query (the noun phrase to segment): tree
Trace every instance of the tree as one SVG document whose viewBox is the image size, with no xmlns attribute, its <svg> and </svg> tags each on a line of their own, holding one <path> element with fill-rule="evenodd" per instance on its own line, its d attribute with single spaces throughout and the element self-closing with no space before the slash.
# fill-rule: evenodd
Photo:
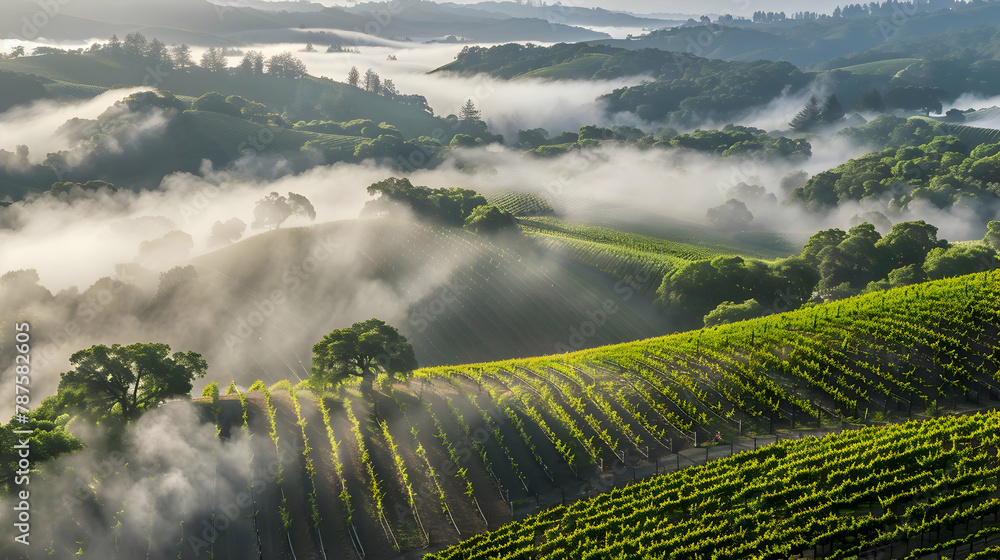
<svg viewBox="0 0 1000 560">
<path fill-rule="evenodd" d="M 114 33 L 105 47 L 107 53 L 113 57 L 116 58 L 121 56 L 123 52 L 122 44 L 120 40 Z"/>
<path fill-rule="evenodd" d="M 196 352 L 170 354 L 170 348 L 167 344 L 149 343 L 138 343 L 127 346 L 115 345 L 110 347 L 99 345 L 74 353 L 70 360 L 76 369 L 62 374 L 57 392 L 66 404 L 82 408 L 87 412 L 99 418 L 116 418 L 127 422 L 133 420 L 146 410 L 154 408 L 166 399 L 188 395 L 192 388 L 192 381 L 205 375 L 208 363 Z"/>
<path fill-rule="evenodd" d="M 244 54 L 244 56 L 237 68 L 240 74 L 250 76 L 262 76 L 264 73 L 264 56 L 261 51 L 251 50 Z"/>
<path fill-rule="evenodd" d="M 21 57 L 25 55 L 25 47 L 21 45 L 13 47 L 9 55 L 10 58 L 16 58 Z"/>
<path fill-rule="evenodd" d="M 140 242 L 137 259 L 145 263 L 160 265 L 181 261 L 187 258 L 194 246 L 193 237 L 182 231 L 174 230 L 157 239 Z"/>
<path fill-rule="evenodd" d="M 175 66 L 180 69 L 184 69 L 194 65 L 190 47 L 185 44 L 179 44 L 171 49 Z"/>
<path fill-rule="evenodd" d="M 821 120 L 829 124 L 844 118 L 845 112 L 835 94 L 831 93 L 826 99 L 821 110 Z"/>
<path fill-rule="evenodd" d="M 394 375 L 408 373 L 416 369 L 417 363 L 413 348 L 397 329 L 378 319 L 372 319 L 354 324 L 347 328 L 332 331 L 313 347 L 313 362 L 310 383 L 319 390 L 336 384 L 351 375 L 366 377 L 377 371 Z"/>
<path fill-rule="evenodd" d="M 459 116 L 460 120 L 467 123 L 473 123 L 481 120 L 481 111 L 478 110 L 472 100 L 468 99 L 461 109 Z"/>
<path fill-rule="evenodd" d="M 145 60 L 153 69 L 168 70 L 173 69 L 174 65 L 174 61 L 167 46 L 155 37 L 149 44 L 146 53 Z"/>
<path fill-rule="evenodd" d="M 533 150 L 546 143 L 550 134 L 545 128 L 536 128 L 528 130 L 519 130 L 517 133 L 517 146 L 522 149 L 529 150 Z"/>
<path fill-rule="evenodd" d="M 310 52 L 308 53 L 316 52 L 314 45 L 310 42 L 311 43 L 307 43 L 304 49 L 304 52 Z"/>
<path fill-rule="evenodd" d="M 449 145 L 454 148 L 470 148 L 478 145 L 477 139 L 465 134 L 456 134 L 451 140 Z"/>
<path fill-rule="evenodd" d="M 364 75 L 363 88 L 366 92 L 377 93 L 381 90 L 381 81 L 379 76 L 373 69 L 369 68 Z"/>
<path fill-rule="evenodd" d="M 464 227 L 479 235 L 496 233 L 508 230 L 517 230 L 517 224 L 514 215 L 494 205 L 482 205 L 477 207 L 465 218 Z"/>
<path fill-rule="evenodd" d="M 306 65 L 294 55 L 289 52 L 284 52 L 273 56 L 267 60 L 267 73 L 278 78 L 296 79 L 306 75 Z"/>
<path fill-rule="evenodd" d="M 201 59 L 201 66 L 211 72 L 220 72 L 226 69 L 228 65 L 223 49 L 215 47 L 210 47 L 203 55 Z"/>
<path fill-rule="evenodd" d="M 820 284 L 821 288 L 826 291 L 846 283 L 854 289 L 862 289 L 870 282 L 883 276 L 886 266 L 882 259 L 883 253 L 875 246 L 882 238 L 871 223 L 863 223 L 850 229 L 843 241 L 836 245 L 823 248 L 816 256 L 819 262 L 818 268 L 822 277 Z"/>
<path fill-rule="evenodd" d="M 859 96 L 857 103 L 857 107 L 862 110 L 877 112 L 883 112 L 886 108 L 881 93 L 876 89 L 872 89 L 864 92 Z"/>
<path fill-rule="evenodd" d="M 203 111 L 214 112 L 231 116 L 237 117 L 241 116 L 240 109 L 236 106 L 227 102 L 227 98 L 217 92 L 208 92 L 193 101 L 191 107 L 194 111 Z"/>
<path fill-rule="evenodd" d="M 254 213 L 255 221 L 250 225 L 254 229 L 269 228 L 278 229 L 283 222 L 293 215 L 303 215 L 314 221 L 316 212 L 309 200 L 301 195 L 289 192 L 287 197 L 280 195 L 276 192 L 272 192 L 264 198 L 256 202 Z"/>
<path fill-rule="evenodd" d="M 921 266 L 929 252 L 936 247 L 946 247 L 947 243 L 937 238 L 938 228 L 921 220 L 896 223 L 885 237 L 879 240 L 875 247 L 883 253 L 882 259 L 890 270 L 911 265 Z"/>
<path fill-rule="evenodd" d="M 267 61 L 267 73 L 279 78 L 296 79 L 305 75 L 307 71 L 306 65 L 299 59 L 289 52 L 285 52 L 272 56 Z"/>
<path fill-rule="evenodd" d="M 756 299 L 749 299 L 740 304 L 729 301 L 724 302 L 720 304 L 712 311 L 704 316 L 704 327 L 710 327 L 746 320 L 762 316 L 764 313 L 764 308 Z"/>
<path fill-rule="evenodd" d="M 804 132 L 808 131 L 815 127 L 822 120 L 822 116 L 823 111 L 816 96 L 813 95 L 805 106 L 793 119 L 789 124 L 792 129 Z"/>
<path fill-rule="evenodd" d="M 715 227 L 726 230 L 738 231 L 747 227 L 753 219 L 753 215 L 748 209 L 744 202 L 734 199 L 730 199 L 725 203 L 717 207 L 711 208 L 706 212 L 708 218 Z"/>
<path fill-rule="evenodd" d="M 354 87 L 358 87 L 360 79 L 360 73 L 356 66 L 352 66 L 348 74 L 347 79 L 348 84 Z"/>
<path fill-rule="evenodd" d="M 981 245 L 964 245 L 966 246 L 940 247 L 933 248 L 927 255 L 922 267 L 924 272 L 929 280 L 937 280 L 950 277 L 981 272 L 996 261 L 997 254 L 992 248 Z"/>
<path fill-rule="evenodd" d="M 1000 221 L 990 221 L 988 224 L 988 228 L 983 240 L 985 244 L 997 251 L 1000 252 Z"/>
<path fill-rule="evenodd" d="M 128 58 L 134 61 L 139 61 L 145 58 L 148 50 L 148 43 L 146 38 L 141 32 L 134 32 L 126 35 L 122 48 L 123 54 Z"/>
<path fill-rule="evenodd" d="M 578 134 L 578 142 L 589 139 L 598 140 L 609 140 L 615 137 L 612 130 L 607 128 L 599 127 L 595 125 L 589 125 L 580 127 Z"/>
<path fill-rule="evenodd" d="M 209 248 L 213 249 L 231 244 L 239 240 L 243 235 L 247 228 L 247 224 L 241 220 L 235 217 L 225 222 L 220 221 L 216 221 L 206 242 Z"/>
<path fill-rule="evenodd" d="M 381 89 L 381 94 L 391 99 L 399 95 L 399 91 L 391 79 L 385 79 L 382 84 Z"/>
</svg>

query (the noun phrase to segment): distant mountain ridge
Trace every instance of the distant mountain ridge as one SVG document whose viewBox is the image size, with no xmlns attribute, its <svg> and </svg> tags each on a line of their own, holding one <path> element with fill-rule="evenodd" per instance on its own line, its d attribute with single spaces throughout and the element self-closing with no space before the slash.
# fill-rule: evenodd
<svg viewBox="0 0 1000 560">
<path fill-rule="evenodd" d="M 201 0 L 152 0 L 139 3 L 125 3 L 109 0 L 78 0 L 66 4 L 40 5 L 27 0 L 9 0 L 0 5 L 0 38 L 31 40 L 42 38 L 59 41 L 79 41 L 141 31 L 169 43 L 182 42 L 194 45 L 217 45 L 264 41 L 275 42 L 295 42 L 303 39 L 299 30 L 321 28 L 357 31 L 384 38 L 433 38 L 453 35 L 473 41 L 543 41 L 547 42 L 600 40 L 610 38 L 608 34 L 536 18 L 519 18 L 472 8 L 451 7 L 421 0 L 402 0 L 392 4 L 364 3 L 345 8 L 328 7 L 307 11 L 264 11 L 259 2 L 252 0 L 247 7 Z"/>
</svg>

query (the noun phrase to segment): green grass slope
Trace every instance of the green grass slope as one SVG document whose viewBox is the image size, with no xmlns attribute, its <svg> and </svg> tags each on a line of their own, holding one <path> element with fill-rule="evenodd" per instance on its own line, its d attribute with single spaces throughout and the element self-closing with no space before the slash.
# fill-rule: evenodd
<svg viewBox="0 0 1000 560">
<path fill-rule="evenodd" d="M 921 60 L 917 58 L 898 58 L 843 67 L 837 69 L 857 74 L 878 75 L 884 75 L 893 76 L 910 65 Z"/>
<path fill-rule="evenodd" d="M 291 130 L 260 125 L 239 118 L 212 112 L 198 111 L 185 111 L 184 116 L 186 121 L 197 130 L 200 135 L 219 146 L 231 148 L 230 156 L 236 157 L 240 148 L 254 148 L 261 145 L 260 151 L 265 150 L 275 152 L 298 151 L 308 142 L 317 141 L 326 147 L 341 152 L 345 158 L 352 155 L 357 145 L 365 141 L 363 137 L 335 135 Z M 194 146 L 186 150 L 196 157 L 202 147 Z"/>
<path fill-rule="evenodd" d="M 513 79 L 531 78 L 577 80 L 586 80 L 591 78 L 603 65 L 611 56 L 606 54 L 594 53 L 586 53 L 573 60 L 534 70 L 518 75 Z"/>
</svg>

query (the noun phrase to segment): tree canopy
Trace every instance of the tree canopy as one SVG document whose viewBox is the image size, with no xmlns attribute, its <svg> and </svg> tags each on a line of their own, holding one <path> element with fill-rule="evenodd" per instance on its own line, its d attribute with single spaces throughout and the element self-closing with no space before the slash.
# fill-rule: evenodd
<svg viewBox="0 0 1000 560">
<path fill-rule="evenodd" d="M 192 352 L 170 354 L 170 346 L 158 343 L 138 343 L 127 346 L 116 345 L 97 345 L 73 354 L 70 361 L 74 369 L 61 375 L 58 392 L 62 404 L 68 408 L 80 408 L 93 417 L 119 419 L 127 422 L 135 419 L 143 412 L 157 406 L 166 399 L 188 395 L 192 388 L 192 381 L 205 375 L 208 365 L 199 354 Z"/>
<path fill-rule="evenodd" d="M 516 229 L 517 225 L 514 215 L 494 205 L 482 205 L 475 208 L 465 220 L 465 228 L 470 230 L 477 234 L 489 234 Z"/>
<path fill-rule="evenodd" d="M 413 371 L 418 366 L 412 347 L 397 329 L 378 319 L 372 319 L 356 323 L 349 327 L 332 331 L 313 347 L 313 361 L 311 382 L 317 389 L 323 389 L 336 384 L 351 375 L 364 377 L 374 373 L 405 374 Z"/>
<path fill-rule="evenodd" d="M 301 215 L 307 217 L 311 220 L 315 220 L 316 212 L 310 201 L 305 197 L 295 193 L 289 192 L 287 197 L 280 195 L 276 192 L 272 192 L 257 202 L 254 211 L 255 220 L 250 226 L 255 229 L 268 228 L 278 229 L 292 215 Z"/>
<path fill-rule="evenodd" d="M 391 213 L 401 205 L 423 218 L 428 218 L 444 224 L 456 227 L 462 227 L 475 208 L 487 204 L 486 198 L 472 190 L 457 188 L 442 188 L 434 189 L 423 186 L 414 186 L 408 179 L 391 177 L 368 186 L 368 194 L 380 196 L 377 200 L 367 202 L 364 213 L 372 214 Z"/>
</svg>

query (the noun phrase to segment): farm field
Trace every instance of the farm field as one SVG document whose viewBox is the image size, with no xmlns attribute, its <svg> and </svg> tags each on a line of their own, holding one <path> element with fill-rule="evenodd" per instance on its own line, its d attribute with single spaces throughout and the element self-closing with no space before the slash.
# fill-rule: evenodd
<svg viewBox="0 0 1000 560">
<path fill-rule="evenodd" d="M 278 462 L 257 497 L 258 509 L 238 530 L 259 533 L 274 557 L 320 558 L 321 545 L 337 557 L 394 558 L 407 551 L 437 551 L 462 543 L 431 558 L 514 558 L 528 551 L 557 558 L 585 554 L 607 558 L 669 550 L 682 556 L 730 547 L 735 556 L 752 549 L 781 553 L 855 554 L 890 545 L 898 558 L 975 545 L 977 552 L 996 530 L 996 434 L 1000 415 L 952 416 L 989 407 L 1000 398 L 997 375 L 1000 299 L 995 272 L 925 284 L 726 326 L 558 356 L 422 369 L 404 384 L 385 377 L 350 383 L 318 399 L 283 380 L 267 389 L 261 381 L 222 398 L 220 432 L 253 442 L 252 470 Z M 752 438 L 769 443 L 780 441 L 757 452 L 748 447 Z M 803 439 L 800 435 L 843 431 L 840 435 Z M 657 511 L 633 523 L 625 514 Z M 603 534 L 625 534 L 605 545 Z"/>
<path fill-rule="evenodd" d="M 669 231 L 644 231 L 645 234 L 610 227 L 569 223 L 558 218 L 545 216 L 519 218 L 521 230 L 547 250 L 570 258 L 630 284 L 640 275 L 641 292 L 649 296 L 659 287 L 662 279 L 678 262 L 709 259 L 725 255 L 736 255 L 749 258 L 771 259 L 789 254 L 749 244 L 729 242 L 723 237 L 701 236 L 698 232 L 676 228 Z"/>
</svg>

